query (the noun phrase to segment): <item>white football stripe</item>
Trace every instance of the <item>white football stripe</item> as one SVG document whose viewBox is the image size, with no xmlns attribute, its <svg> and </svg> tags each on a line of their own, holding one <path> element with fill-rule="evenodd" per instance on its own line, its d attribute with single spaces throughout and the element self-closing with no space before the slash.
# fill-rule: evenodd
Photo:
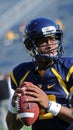
<svg viewBox="0 0 73 130">
<path fill-rule="evenodd" d="M 19 119 L 20 118 L 29 117 L 33 118 L 34 117 L 34 113 L 26 112 L 24 113 L 22 113 L 18 114 Z"/>
</svg>

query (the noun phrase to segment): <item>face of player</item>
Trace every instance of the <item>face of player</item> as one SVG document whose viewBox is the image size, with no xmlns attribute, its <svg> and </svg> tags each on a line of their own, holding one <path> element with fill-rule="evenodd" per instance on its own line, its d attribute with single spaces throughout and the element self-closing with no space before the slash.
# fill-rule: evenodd
<svg viewBox="0 0 73 130">
<path fill-rule="evenodd" d="M 53 37 L 55 36 L 50 36 L 50 37 L 42 39 L 39 39 L 36 44 L 36 46 L 37 46 L 40 53 L 42 54 L 49 55 L 51 57 L 56 56 L 57 55 L 58 47 L 58 42 L 57 38 Z"/>
</svg>

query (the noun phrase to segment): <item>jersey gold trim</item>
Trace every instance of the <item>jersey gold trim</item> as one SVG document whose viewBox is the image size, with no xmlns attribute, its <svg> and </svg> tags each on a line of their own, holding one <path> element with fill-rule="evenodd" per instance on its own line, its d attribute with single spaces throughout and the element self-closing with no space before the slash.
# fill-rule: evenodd
<svg viewBox="0 0 73 130">
<path fill-rule="evenodd" d="M 63 89 L 68 96 L 69 92 L 67 90 L 66 84 L 64 82 L 61 76 L 55 69 L 56 68 L 52 68 L 51 70 L 57 78 Z"/>
</svg>

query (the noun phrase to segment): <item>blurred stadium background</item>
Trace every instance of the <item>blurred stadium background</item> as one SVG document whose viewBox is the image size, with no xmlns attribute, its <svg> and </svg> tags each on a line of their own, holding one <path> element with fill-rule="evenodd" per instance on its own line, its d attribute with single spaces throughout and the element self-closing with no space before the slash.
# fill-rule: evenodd
<svg viewBox="0 0 73 130">
<path fill-rule="evenodd" d="M 22 33 L 25 26 L 27 22 L 31 19 L 36 17 L 43 16 L 52 18 L 58 23 L 59 23 L 64 32 L 64 40 L 63 38 L 64 46 L 65 50 L 64 55 L 69 56 L 73 56 L 73 52 L 72 50 L 73 44 L 72 46 L 73 34 L 73 13 L 72 15 L 73 9 L 73 0 L 50 0 L 52 1 L 47 0 L 43 1 L 45 0 L 0 0 L 0 72 L 4 74 L 8 73 L 17 65 L 22 62 L 31 60 L 31 58 L 27 52 L 25 48 L 24 46 L 23 48 L 22 37 Z"/>
</svg>

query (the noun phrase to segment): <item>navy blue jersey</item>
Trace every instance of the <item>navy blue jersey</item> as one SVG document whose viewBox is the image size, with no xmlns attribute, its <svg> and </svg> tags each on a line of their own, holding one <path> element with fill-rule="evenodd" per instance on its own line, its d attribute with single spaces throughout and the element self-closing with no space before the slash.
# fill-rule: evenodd
<svg viewBox="0 0 73 130">
<path fill-rule="evenodd" d="M 54 63 L 53 64 L 53 65 L 46 69 L 45 73 L 44 70 L 36 70 L 36 66 L 34 62 L 22 63 L 14 68 L 12 72 L 11 73 L 11 83 L 12 87 L 14 90 L 21 85 L 24 81 L 31 82 L 41 88 L 47 95 L 49 99 L 68 107 L 67 100 L 67 99 L 69 92 L 73 90 L 73 58 L 61 58 L 60 60 Z M 60 130 L 66 130 L 66 128 L 70 125 L 57 117 L 59 116 L 54 117 L 51 113 L 47 113 L 45 110 L 41 109 L 41 112 L 38 119 L 34 124 L 32 127 L 33 130 L 55 130 L 53 129 Z"/>
</svg>

